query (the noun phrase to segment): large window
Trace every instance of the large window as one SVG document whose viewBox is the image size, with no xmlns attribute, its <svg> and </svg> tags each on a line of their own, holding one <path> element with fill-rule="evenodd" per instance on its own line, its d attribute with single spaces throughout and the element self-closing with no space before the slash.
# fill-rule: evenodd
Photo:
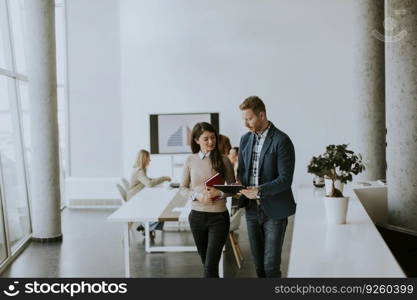
<svg viewBox="0 0 417 300">
<path fill-rule="evenodd" d="M 30 221 L 28 177 L 24 146 L 24 137 L 22 123 L 21 88 L 26 85 L 24 50 L 23 44 L 24 26 L 21 12 L 23 1 L 19 0 L 0 0 L 0 196 L 1 200 L 0 215 L 0 264 L 4 264 L 29 238 L 31 231 Z"/>
<path fill-rule="evenodd" d="M 9 32 L 8 19 L 7 8 L 5 0 L 0 0 L 0 67 L 4 70 L 10 70 L 12 66 L 11 52 L 10 45 L 10 36 Z"/>
<path fill-rule="evenodd" d="M 0 0 L 0 270 L 29 238 L 31 233 L 30 210 L 30 181 L 32 156 L 30 123 L 31 111 L 31 100 L 28 88 L 28 79 L 26 75 L 25 36 L 25 0 Z M 60 139 L 61 195 L 61 200 L 65 199 L 64 189 L 67 166 L 67 119 L 66 114 L 67 108 L 66 57 L 65 0 L 56 0 L 57 79 L 58 85 L 58 118 Z"/>
<path fill-rule="evenodd" d="M 0 103 L 2 124 L 1 125 L 0 160 L 0 165 L 2 177 L 2 194 L 4 198 L 3 205 L 3 209 L 8 229 L 8 238 L 11 248 L 11 253 L 14 253 L 18 246 L 30 233 L 30 222 L 28 204 L 26 179 L 19 122 L 16 103 L 16 82 L 11 78 L 4 76 L 0 76 Z"/>
<path fill-rule="evenodd" d="M 15 75 L 13 86 L 10 93 L 11 113 L 14 117 L 14 132 L 11 133 L 15 140 L 16 165 L 18 169 L 16 172 L 16 180 L 19 184 L 17 189 L 18 193 L 13 200 L 8 200 L 6 195 L 6 205 L 9 227 L 9 238 L 12 252 L 13 254 L 21 243 L 31 233 L 30 218 L 28 202 L 29 189 L 30 185 L 26 180 L 29 173 L 28 154 L 30 147 L 30 139 L 26 140 L 30 132 L 28 127 L 24 127 L 23 118 L 27 119 L 29 115 L 29 103 L 27 97 L 25 97 L 25 106 L 23 106 L 22 99 L 23 95 L 27 96 L 26 60 L 24 51 L 25 47 L 24 40 L 24 0 L 7 0 L 9 19 L 9 25 L 12 62 L 12 70 Z M 8 188 L 6 183 L 5 188 Z"/>
</svg>

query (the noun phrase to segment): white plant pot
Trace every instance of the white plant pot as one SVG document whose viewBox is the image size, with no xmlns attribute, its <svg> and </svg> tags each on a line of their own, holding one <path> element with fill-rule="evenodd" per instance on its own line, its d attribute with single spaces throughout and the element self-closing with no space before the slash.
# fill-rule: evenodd
<svg viewBox="0 0 417 300">
<path fill-rule="evenodd" d="M 332 190 L 332 180 L 330 179 L 325 179 L 325 185 L 326 195 L 330 195 L 330 194 Z M 336 180 L 335 183 L 335 188 L 339 190 L 343 193 L 344 184 L 339 180 Z"/>
<path fill-rule="evenodd" d="M 326 219 L 328 224 L 344 224 L 346 223 L 346 219 L 348 204 L 349 197 L 329 197 L 325 196 L 324 199 L 325 208 L 326 214 Z"/>
</svg>

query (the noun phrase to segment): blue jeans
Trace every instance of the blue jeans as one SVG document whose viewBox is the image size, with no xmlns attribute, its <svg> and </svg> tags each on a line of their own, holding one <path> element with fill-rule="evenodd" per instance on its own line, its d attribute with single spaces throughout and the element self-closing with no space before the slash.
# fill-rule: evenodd
<svg viewBox="0 0 417 300">
<path fill-rule="evenodd" d="M 286 229 L 288 222 L 287 218 L 276 220 L 269 218 L 260 207 L 253 207 L 247 208 L 246 213 L 247 227 L 250 244 L 252 255 L 255 265 L 257 276 L 261 278 L 266 277 L 276 277 L 280 278 L 282 274 L 280 269 L 281 259 L 281 252 Z"/>
</svg>

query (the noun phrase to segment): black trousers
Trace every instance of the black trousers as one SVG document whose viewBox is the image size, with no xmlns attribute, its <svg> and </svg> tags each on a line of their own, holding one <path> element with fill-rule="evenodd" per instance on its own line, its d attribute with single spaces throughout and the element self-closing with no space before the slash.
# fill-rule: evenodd
<svg viewBox="0 0 417 300">
<path fill-rule="evenodd" d="M 219 213 L 207 212 L 201 212 L 192 210 L 189 216 L 189 221 L 191 229 L 196 246 L 204 267 L 204 277 L 208 278 L 215 277 L 219 277 L 218 267 L 222 252 L 223 247 L 227 239 L 230 226 L 230 219 L 228 211 Z"/>
</svg>

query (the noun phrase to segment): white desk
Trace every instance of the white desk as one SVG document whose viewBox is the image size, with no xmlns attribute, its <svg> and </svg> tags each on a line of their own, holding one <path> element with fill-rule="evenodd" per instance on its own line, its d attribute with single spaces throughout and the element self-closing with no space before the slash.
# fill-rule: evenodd
<svg viewBox="0 0 417 300">
<path fill-rule="evenodd" d="M 311 186 L 302 186 L 296 191 L 297 210 L 294 221 L 294 229 L 289 264 L 288 277 L 406 277 L 386 244 L 355 194 L 351 188 L 345 188 L 344 195 L 350 197 L 348 207 L 347 224 L 339 225 L 327 225 L 323 198 L 325 189 L 317 189 Z"/>
<path fill-rule="evenodd" d="M 121 207 L 108 217 L 108 221 L 125 223 L 123 235 L 124 237 L 124 253 L 125 273 L 126 277 L 130 277 L 130 265 L 129 242 L 129 233 L 128 222 L 145 222 L 145 248 L 146 252 L 193 252 L 197 251 L 196 246 L 168 246 L 150 247 L 150 241 L 149 222 L 165 220 L 163 214 L 169 206 L 174 197 L 181 197 L 178 193 L 179 189 L 169 189 L 165 186 L 150 188 L 145 188 L 142 190 Z M 182 208 L 178 208 L 171 211 L 170 221 L 188 221 L 188 216 L 191 209 L 188 202 Z M 223 253 L 219 265 L 219 275 L 223 278 Z M 172 215 L 177 215 L 177 217 L 172 217 Z"/>
</svg>

